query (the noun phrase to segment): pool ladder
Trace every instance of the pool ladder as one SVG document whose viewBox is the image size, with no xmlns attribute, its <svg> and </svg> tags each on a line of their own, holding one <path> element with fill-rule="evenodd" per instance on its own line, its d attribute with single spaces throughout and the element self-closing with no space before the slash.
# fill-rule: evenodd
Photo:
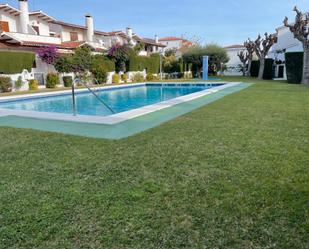
<svg viewBox="0 0 309 249">
<path fill-rule="evenodd" d="M 102 104 L 109 110 L 113 113 L 111 114 L 115 114 L 115 111 L 106 103 L 89 87 L 86 82 L 79 78 L 75 78 L 72 85 L 72 97 L 73 111 L 73 115 L 76 116 L 77 114 L 76 102 L 75 95 L 75 84 L 80 83 L 87 88 L 90 92 L 91 93 L 96 97 L 98 101 Z"/>
</svg>

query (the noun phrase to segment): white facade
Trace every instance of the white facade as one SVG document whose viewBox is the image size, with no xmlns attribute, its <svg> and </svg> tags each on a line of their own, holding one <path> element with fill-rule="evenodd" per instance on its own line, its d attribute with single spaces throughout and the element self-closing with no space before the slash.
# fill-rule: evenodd
<svg viewBox="0 0 309 249">
<path fill-rule="evenodd" d="M 159 42 L 166 46 L 163 50 L 165 52 L 167 50 L 173 49 L 178 50 L 183 46 L 183 39 L 178 38 L 180 39 L 176 40 L 168 40 L 168 39 L 166 40 L 162 39 L 158 40 L 161 41 Z"/>
<path fill-rule="evenodd" d="M 294 37 L 294 36 L 287 27 L 281 27 L 277 29 L 277 34 L 278 40 L 277 38 L 277 43 L 273 45 L 269 53 L 269 57 L 279 60 L 285 61 L 284 53 L 287 52 L 301 52 L 303 51 L 303 47 L 301 42 L 295 38 Z"/>
<path fill-rule="evenodd" d="M 283 79 L 283 80 L 287 79 L 285 63 L 285 53 L 290 52 L 303 52 L 303 46 L 301 42 L 294 37 L 294 36 L 288 27 L 283 26 L 276 29 L 277 33 L 277 43 L 274 44 L 271 49 L 268 55 L 269 58 L 273 58 L 275 61 L 275 76 L 274 74 L 275 79 Z"/>
<path fill-rule="evenodd" d="M 19 10 L 7 4 L 0 4 L 0 47 L 1 50 L 8 50 L 29 51 L 35 53 L 38 48 L 46 46 L 53 45 L 57 47 L 60 53 L 71 53 L 77 47 L 86 44 L 90 46 L 95 53 L 105 51 L 109 49 L 115 43 L 125 44 L 129 43 L 132 47 L 139 43 L 145 44 L 145 49 L 139 53 L 146 56 L 151 53 L 158 52 L 158 48 L 163 46 L 158 41 L 158 36 L 153 39 L 148 39 L 142 38 L 133 33 L 133 29 L 129 28 L 124 31 L 109 32 L 97 31 L 94 28 L 94 22 L 92 16 L 87 14 L 85 17 L 85 26 L 77 25 L 58 21 L 41 11 L 29 12 L 28 0 L 16 0 L 19 4 Z M 32 78 L 38 79 L 42 87 L 44 87 L 44 78 L 48 72 L 55 72 L 53 67 L 44 63 L 36 55 L 35 66 L 30 73 Z"/>
<path fill-rule="evenodd" d="M 241 51 L 245 51 L 247 49 L 241 45 L 234 45 L 230 46 L 224 47 L 227 52 L 229 59 L 228 63 L 226 63 L 226 67 L 227 67 L 226 71 L 222 72 L 225 75 L 234 76 L 238 76 L 243 74 L 242 71 L 242 63 L 239 58 L 238 55 Z"/>
<path fill-rule="evenodd" d="M 19 20 L 16 16 L 8 14 L 7 12 L 2 9 L 0 9 L 0 21 L 3 21 L 8 23 L 9 28 L 10 32 L 18 32 L 20 31 L 19 24 Z"/>
</svg>

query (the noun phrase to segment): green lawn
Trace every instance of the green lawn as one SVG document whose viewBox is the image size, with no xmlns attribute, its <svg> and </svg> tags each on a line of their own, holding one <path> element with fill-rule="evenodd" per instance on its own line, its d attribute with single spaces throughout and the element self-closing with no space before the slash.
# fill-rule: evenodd
<svg viewBox="0 0 309 249">
<path fill-rule="evenodd" d="M 110 141 L 11 128 L 0 128 L 0 248 L 144 248 L 261 248 L 295 249 L 309 248 L 309 213 L 309 88 L 299 85 L 265 81 L 180 117 L 153 129 L 119 141 Z"/>
</svg>

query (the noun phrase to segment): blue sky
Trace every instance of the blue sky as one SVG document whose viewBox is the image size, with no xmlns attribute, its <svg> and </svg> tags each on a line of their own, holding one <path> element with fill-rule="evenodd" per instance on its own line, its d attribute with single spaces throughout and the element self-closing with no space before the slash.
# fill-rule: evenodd
<svg viewBox="0 0 309 249">
<path fill-rule="evenodd" d="M 309 11 L 309 0 L 194 0 L 157 0 L 153 1 L 143 0 L 38 0 L 29 0 L 31 10 L 42 10 L 57 19 L 78 24 L 84 24 L 84 14 L 91 13 L 95 19 L 95 28 L 104 31 L 121 30 L 128 26 L 132 27 L 134 31 L 142 36 L 152 38 L 156 33 L 160 36 L 179 36 L 183 35 L 188 38 L 197 37 L 201 42 L 206 43 L 215 42 L 223 45 L 227 45 L 241 43 L 248 37 L 255 38 L 259 33 L 270 32 L 274 32 L 276 27 L 281 26 L 285 15 L 291 18 L 294 16 L 292 9 L 296 5 L 305 11 Z M 17 0 L 1 0 L 16 7 L 17 5 Z"/>
</svg>

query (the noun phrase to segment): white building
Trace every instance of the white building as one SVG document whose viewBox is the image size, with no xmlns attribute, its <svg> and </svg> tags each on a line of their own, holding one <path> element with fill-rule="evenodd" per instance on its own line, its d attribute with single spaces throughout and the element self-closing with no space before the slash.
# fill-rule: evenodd
<svg viewBox="0 0 309 249">
<path fill-rule="evenodd" d="M 241 51 L 245 51 L 247 49 L 242 45 L 230 45 L 232 46 L 228 46 L 224 47 L 227 52 L 229 59 L 228 63 L 226 63 L 226 67 L 227 67 L 226 71 L 223 72 L 224 75 L 235 76 L 242 75 L 242 63 L 239 58 L 238 55 Z"/>
<path fill-rule="evenodd" d="M 273 58 L 275 61 L 275 78 L 280 79 L 285 79 L 287 78 L 286 74 L 285 59 L 285 53 L 288 52 L 303 52 L 303 47 L 301 42 L 295 38 L 288 27 L 283 26 L 276 29 L 277 33 L 277 43 L 273 45 L 268 55 L 269 58 Z"/>
<path fill-rule="evenodd" d="M 194 44 L 190 41 L 182 38 L 174 37 L 163 37 L 165 38 L 160 38 L 158 41 L 162 44 L 166 46 L 160 50 L 163 52 L 165 52 L 168 50 L 176 50 L 176 57 L 179 58 L 183 55 L 182 54 L 186 52 L 188 48 L 192 46 Z"/>
<path fill-rule="evenodd" d="M 159 51 L 159 48 L 164 48 L 165 46 L 159 42 L 158 38 L 153 39 L 146 39 L 134 34 L 131 28 L 127 28 L 126 31 L 107 32 L 95 30 L 93 17 L 89 14 L 85 15 L 85 26 L 72 24 L 57 20 L 42 11 L 30 12 L 28 6 L 28 0 L 18 0 L 19 6 L 19 10 L 7 4 L 0 4 L 0 50 L 5 51 L 11 50 L 28 51 L 35 53 L 38 48 L 51 45 L 56 46 L 60 53 L 72 53 L 78 47 L 86 44 L 92 48 L 94 52 L 102 52 L 108 50 L 114 43 L 129 43 L 133 46 L 139 43 L 144 45 L 140 55 L 147 55 Z M 44 76 L 47 70 L 47 66 L 36 57 L 36 68 L 33 69 L 34 77 L 40 80 L 40 84 L 44 85 Z"/>
</svg>

